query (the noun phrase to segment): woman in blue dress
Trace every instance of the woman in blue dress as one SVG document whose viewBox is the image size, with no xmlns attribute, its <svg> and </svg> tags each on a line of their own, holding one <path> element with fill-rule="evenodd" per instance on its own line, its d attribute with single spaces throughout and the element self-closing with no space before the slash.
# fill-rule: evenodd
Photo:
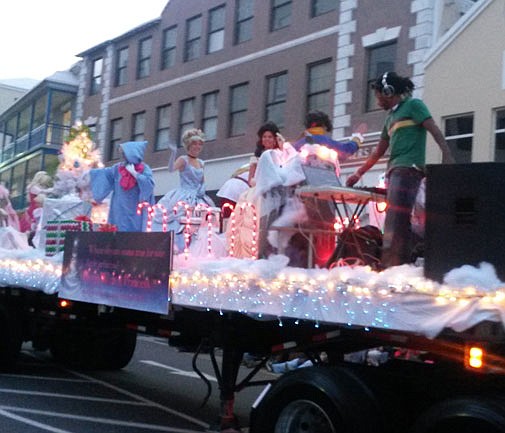
<svg viewBox="0 0 505 433">
<path fill-rule="evenodd" d="M 173 161 L 175 153 L 175 148 L 172 152 L 168 167 L 170 172 L 179 171 L 180 183 L 179 188 L 172 190 L 167 193 L 159 200 L 157 204 L 162 205 L 167 212 L 168 216 L 168 230 L 173 230 L 175 234 L 175 241 L 176 251 L 181 252 L 185 249 L 184 230 L 185 226 L 182 221 L 186 215 L 185 206 L 188 205 L 194 209 L 197 205 L 215 207 L 214 201 L 206 194 L 204 179 L 204 161 L 198 158 L 203 148 L 205 137 L 203 132 L 198 128 L 186 130 L 182 137 L 183 145 L 186 151 L 186 155 L 182 155 Z M 153 231 L 162 231 L 162 213 L 158 211 L 153 221 Z"/>
</svg>

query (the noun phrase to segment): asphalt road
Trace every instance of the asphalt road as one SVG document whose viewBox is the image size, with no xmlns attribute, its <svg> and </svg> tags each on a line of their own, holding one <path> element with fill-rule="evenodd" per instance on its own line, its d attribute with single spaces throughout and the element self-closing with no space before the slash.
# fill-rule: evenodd
<svg viewBox="0 0 505 433">
<path fill-rule="evenodd" d="M 127 367 L 120 371 L 106 372 L 75 371 L 54 363 L 48 352 L 33 351 L 30 345 L 24 345 L 17 371 L 7 374 L 0 374 L 0 432 L 17 433 L 130 433 L 158 432 L 185 433 L 216 431 L 216 423 L 219 412 L 219 391 L 208 355 L 201 355 L 198 361 L 198 368 L 206 374 L 212 386 L 212 394 L 205 406 L 201 407 L 207 392 L 206 384 L 191 370 L 192 354 L 179 352 L 168 346 L 166 340 L 140 335 L 134 357 Z M 248 432 L 248 416 L 251 406 L 263 388 L 251 386 L 237 395 L 235 409 L 243 431 Z M 275 375 L 262 370 L 256 379 L 275 379 Z M 241 377 L 251 371 L 242 367 Z"/>
</svg>

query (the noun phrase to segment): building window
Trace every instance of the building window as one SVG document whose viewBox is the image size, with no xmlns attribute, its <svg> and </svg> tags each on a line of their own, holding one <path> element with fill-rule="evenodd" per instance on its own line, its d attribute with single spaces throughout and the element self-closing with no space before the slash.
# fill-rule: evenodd
<svg viewBox="0 0 505 433">
<path fill-rule="evenodd" d="M 232 87 L 230 93 L 230 111 L 229 134 L 231 136 L 235 136 L 244 134 L 246 130 L 246 118 L 248 102 L 248 84 L 246 83 Z"/>
<path fill-rule="evenodd" d="M 180 135 L 181 139 L 185 131 L 195 126 L 194 110 L 195 98 L 191 98 L 181 101 L 180 106 L 179 137 Z M 178 145 L 180 146 L 183 144 L 181 143 Z"/>
<path fill-rule="evenodd" d="M 205 135 L 208 140 L 215 140 L 217 135 L 218 109 L 218 92 L 217 91 L 203 95 L 203 107 L 202 124 Z"/>
<path fill-rule="evenodd" d="M 397 43 L 395 42 L 373 47 L 368 49 L 367 87 L 366 96 L 367 94 L 366 107 L 367 111 L 371 111 L 381 109 L 377 104 L 374 91 L 371 87 L 372 84 L 378 77 L 386 72 L 395 70 Z"/>
<path fill-rule="evenodd" d="M 271 31 L 275 31 L 285 27 L 289 26 L 291 22 L 292 6 L 292 1 L 288 0 L 272 0 L 271 17 Z"/>
<path fill-rule="evenodd" d="M 186 37 L 184 59 L 187 62 L 198 58 L 200 54 L 201 32 L 202 22 L 201 15 L 193 17 L 187 20 L 186 25 Z"/>
<path fill-rule="evenodd" d="M 15 208 L 19 208 L 23 206 L 23 201 L 25 190 L 26 178 L 25 180 L 26 163 L 19 163 L 13 167 L 10 188 L 10 199 L 12 204 Z"/>
<path fill-rule="evenodd" d="M 472 159 L 473 126 L 473 120 L 474 116 L 470 113 L 465 115 L 457 116 L 445 119 L 445 138 L 454 158 L 457 163 L 470 163 Z"/>
<path fill-rule="evenodd" d="M 252 39 L 253 25 L 253 20 L 254 16 L 253 14 L 254 4 L 254 0 L 236 0 L 235 28 L 234 39 L 234 43 L 238 44 Z"/>
<path fill-rule="evenodd" d="M 102 79 L 103 59 L 99 58 L 93 61 L 91 78 L 90 89 L 90 95 L 96 94 L 100 91 L 102 83 Z"/>
<path fill-rule="evenodd" d="M 338 4 L 338 0 L 312 0 L 311 3 L 311 16 L 314 17 L 327 13 L 336 9 Z"/>
<path fill-rule="evenodd" d="M 268 77 L 267 78 L 267 98 L 266 105 L 265 120 L 275 122 L 279 128 L 284 127 L 284 113 L 286 104 L 287 92 L 287 73 L 283 73 Z"/>
<path fill-rule="evenodd" d="M 307 87 L 308 91 L 307 96 L 307 111 L 314 110 L 319 110 L 331 115 L 331 104 L 330 97 L 333 73 L 330 59 L 316 64 L 309 65 L 308 76 L 308 82 Z"/>
<path fill-rule="evenodd" d="M 496 118 L 494 136 L 495 134 L 495 162 L 505 162 L 505 108 L 503 109 L 496 110 L 495 114 Z"/>
<path fill-rule="evenodd" d="M 152 39 L 153 38 L 150 37 L 140 40 L 139 45 L 138 61 L 137 72 L 137 78 L 140 79 L 149 76 L 151 72 L 151 66 L 152 44 Z"/>
<path fill-rule="evenodd" d="M 122 118 L 112 119 L 110 126 L 110 139 L 109 144 L 110 142 L 109 155 L 109 160 L 118 159 L 120 158 L 119 149 L 119 145 L 122 140 Z"/>
<path fill-rule="evenodd" d="M 161 69 L 167 69 L 175 65 L 176 45 L 177 31 L 177 27 L 173 26 L 163 31 L 163 41 L 161 57 Z"/>
<path fill-rule="evenodd" d="M 156 135 L 155 150 L 164 150 L 169 148 L 171 128 L 170 127 L 171 105 L 165 105 L 157 108 L 157 126 Z"/>
<path fill-rule="evenodd" d="M 119 86 L 123 85 L 127 83 L 127 75 L 128 53 L 128 47 L 125 47 L 118 50 L 116 54 L 116 65 L 115 86 Z"/>
<path fill-rule="evenodd" d="M 224 37 L 225 15 L 225 6 L 223 5 L 215 8 L 209 11 L 209 24 L 207 44 L 207 53 L 212 53 L 221 50 L 224 46 Z"/>
<path fill-rule="evenodd" d="M 144 141 L 145 125 L 145 112 L 140 112 L 138 113 L 134 113 L 132 117 L 132 132 L 131 137 L 132 141 Z"/>
</svg>

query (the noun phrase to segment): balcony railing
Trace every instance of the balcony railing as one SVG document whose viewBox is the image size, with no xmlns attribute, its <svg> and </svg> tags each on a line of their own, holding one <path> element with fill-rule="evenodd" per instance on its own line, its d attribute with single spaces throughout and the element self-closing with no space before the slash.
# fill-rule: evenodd
<svg viewBox="0 0 505 433">
<path fill-rule="evenodd" d="M 15 158 L 31 149 L 45 145 L 58 146 L 62 146 L 66 137 L 70 130 L 70 126 L 68 126 L 52 123 L 40 125 L 29 133 L 15 140 L 8 149 L 5 150 L 1 155 L 0 162 L 5 162 Z"/>
</svg>

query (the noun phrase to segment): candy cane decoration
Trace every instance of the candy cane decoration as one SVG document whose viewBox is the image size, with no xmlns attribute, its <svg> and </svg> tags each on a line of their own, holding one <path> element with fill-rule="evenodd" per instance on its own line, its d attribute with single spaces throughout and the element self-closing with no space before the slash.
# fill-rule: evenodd
<svg viewBox="0 0 505 433">
<path fill-rule="evenodd" d="M 151 222 L 155 215 L 156 209 L 159 209 L 162 214 L 162 230 L 163 232 L 167 232 L 168 228 L 168 212 L 164 205 L 159 203 L 152 206 L 150 214 L 148 216 L 148 227 L 150 222 Z"/>
<path fill-rule="evenodd" d="M 147 213 L 148 217 L 146 229 L 147 232 L 150 232 L 152 228 L 152 207 L 150 203 L 146 201 L 145 201 L 138 203 L 136 212 L 138 216 L 139 215 L 143 214 L 142 213 L 143 208 L 147 208 Z"/>
<path fill-rule="evenodd" d="M 190 231 L 191 207 L 189 204 L 184 201 L 178 201 L 173 208 L 174 214 L 177 214 L 178 210 L 182 207 L 185 212 L 186 221 L 183 233 L 184 235 L 184 252 L 186 260 L 188 259 L 189 255 Z"/>
<path fill-rule="evenodd" d="M 249 202 L 238 204 L 238 207 L 242 213 L 246 207 L 252 208 L 253 214 L 253 223 L 252 244 L 251 248 L 252 254 L 252 258 L 255 259 L 257 258 L 257 239 L 258 235 L 257 218 L 256 210 L 255 205 Z M 236 207 L 230 216 L 231 222 L 231 233 L 230 248 L 229 252 L 230 256 L 234 256 L 235 243 L 236 233 Z"/>
<path fill-rule="evenodd" d="M 208 204 L 200 203 L 195 207 L 195 211 L 205 210 L 205 219 L 207 223 L 207 246 L 208 256 L 212 255 L 212 246 L 213 224 L 213 219 L 215 219 L 215 215 L 213 213 L 212 209 Z"/>
</svg>

